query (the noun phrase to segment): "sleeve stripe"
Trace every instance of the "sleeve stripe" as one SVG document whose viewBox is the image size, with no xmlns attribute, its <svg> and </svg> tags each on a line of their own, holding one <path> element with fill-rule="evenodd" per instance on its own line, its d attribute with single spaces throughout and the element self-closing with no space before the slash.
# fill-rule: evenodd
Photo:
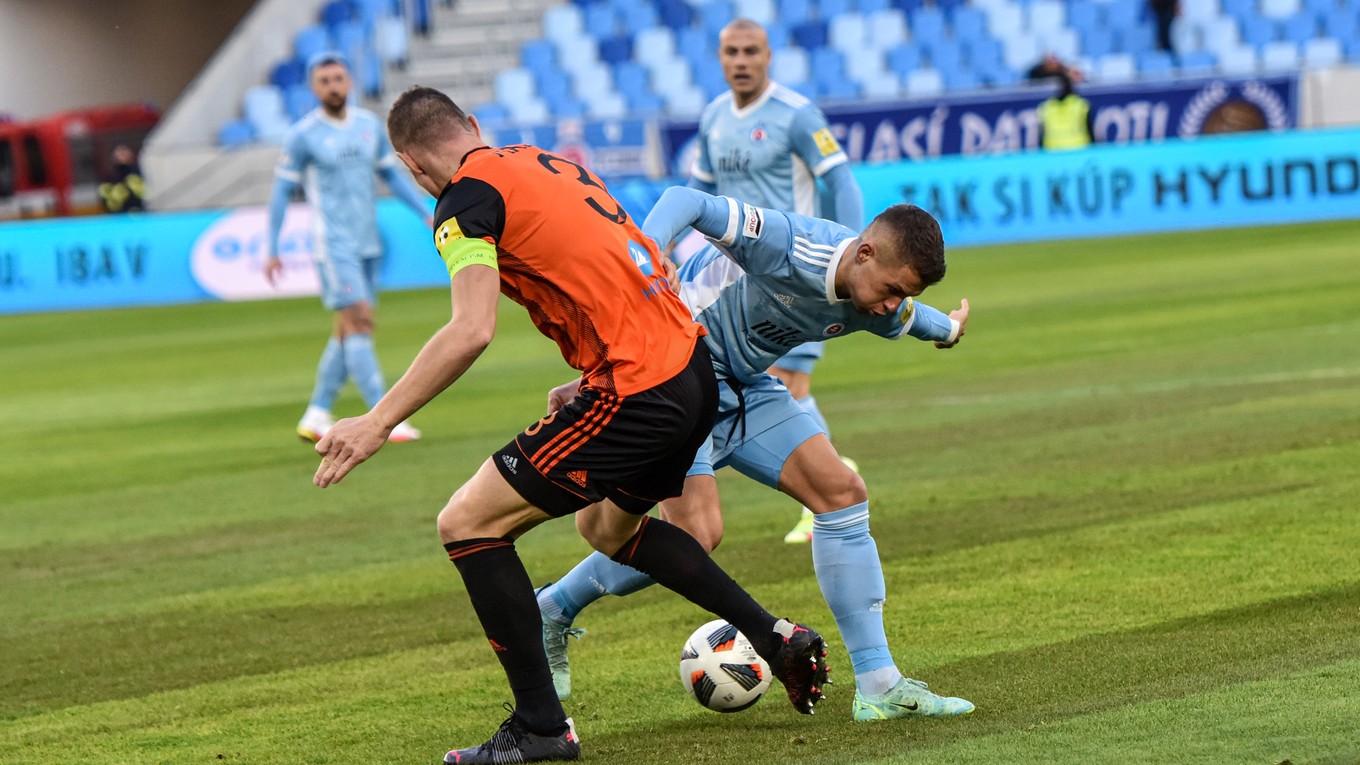
<svg viewBox="0 0 1360 765">
<path fill-rule="evenodd" d="M 828 157 L 811 169 L 815 177 L 821 177 L 827 172 L 835 167 L 848 162 L 848 158 L 843 151 Z"/>
<path fill-rule="evenodd" d="M 300 173 L 296 171 L 287 170 L 280 167 L 275 168 L 275 176 L 284 180 L 295 183 L 300 183 L 302 179 Z"/>
<path fill-rule="evenodd" d="M 729 197 L 722 198 L 727 202 L 729 210 L 727 227 L 721 239 L 719 240 L 722 244 L 730 246 L 734 244 L 739 229 L 741 216 L 740 209 L 740 205 L 733 199 Z"/>
</svg>

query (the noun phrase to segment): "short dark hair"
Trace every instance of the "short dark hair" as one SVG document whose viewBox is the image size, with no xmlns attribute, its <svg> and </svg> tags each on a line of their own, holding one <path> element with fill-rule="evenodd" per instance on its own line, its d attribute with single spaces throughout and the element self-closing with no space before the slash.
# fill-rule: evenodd
<svg viewBox="0 0 1360 765">
<path fill-rule="evenodd" d="M 466 113 L 441 91 L 423 86 L 413 86 L 400 95 L 391 107 L 387 119 L 389 139 L 396 150 L 403 151 L 413 146 L 428 146 L 447 136 L 452 129 L 470 127 Z"/>
<path fill-rule="evenodd" d="M 945 277 L 946 268 L 943 237 L 938 222 L 930 213 L 913 204 L 897 204 L 886 209 L 873 220 L 871 227 L 885 227 L 884 235 L 887 242 L 892 243 L 899 263 L 909 265 L 921 280 L 923 286 L 933 285 Z"/>
</svg>

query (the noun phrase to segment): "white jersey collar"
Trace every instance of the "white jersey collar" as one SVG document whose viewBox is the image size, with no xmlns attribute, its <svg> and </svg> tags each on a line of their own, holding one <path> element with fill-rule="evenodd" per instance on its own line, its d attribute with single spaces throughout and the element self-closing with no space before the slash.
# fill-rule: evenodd
<svg viewBox="0 0 1360 765">
<path fill-rule="evenodd" d="M 836 296 L 835 285 L 835 276 L 842 258 L 849 246 L 858 237 L 850 237 L 839 243 L 829 261 L 826 274 L 825 289 L 828 302 L 833 305 L 846 301 Z"/>
<path fill-rule="evenodd" d="M 323 107 L 318 106 L 314 111 L 318 119 L 322 122 L 329 125 L 340 128 L 348 127 L 354 122 L 355 113 L 353 106 L 347 106 L 344 119 L 338 120 L 331 117 L 329 115 Z"/>
<path fill-rule="evenodd" d="M 766 89 L 752 102 L 745 107 L 737 108 L 734 94 L 731 99 L 730 106 L 733 115 L 738 118 L 744 118 L 762 107 L 772 96 L 778 86 L 773 80 L 768 80 Z"/>
</svg>

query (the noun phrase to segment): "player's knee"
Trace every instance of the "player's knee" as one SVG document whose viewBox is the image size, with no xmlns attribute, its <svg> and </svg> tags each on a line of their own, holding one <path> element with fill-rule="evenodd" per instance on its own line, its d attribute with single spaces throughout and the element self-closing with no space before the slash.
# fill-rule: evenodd
<svg viewBox="0 0 1360 765">
<path fill-rule="evenodd" d="M 454 501 L 452 499 L 439 513 L 437 519 L 437 528 L 442 542 L 446 543 L 466 538 L 466 525 Z"/>
<path fill-rule="evenodd" d="M 821 492 L 824 503 L 824 509 L 812 508 L 818 512 L 825 512 L 845 508 L 868 501 L 867 487 L 862 477 L 847 467 L 842 471 L 837 471 L 835 477 L 825 482 Z"/>
</svg>

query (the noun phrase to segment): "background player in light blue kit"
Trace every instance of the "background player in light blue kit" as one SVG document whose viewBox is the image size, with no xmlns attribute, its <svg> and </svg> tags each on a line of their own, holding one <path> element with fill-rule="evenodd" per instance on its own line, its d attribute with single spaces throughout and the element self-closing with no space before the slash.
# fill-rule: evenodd
<svg viewBox="0 0 1360 765">
<path fill-rule="evenodd" d="M 863 198 L 848 164 L 848 159 L 831 132 L 824 114 L 805 97 L 768 79 L 771 53 L 765 29 L 750 19 L 736 19 L 720 32 L 719 56 L 730 90 L 709 103 L 700 120 L 697 158 L 691 170 L 690 187 L 739 199 L 748 203 L 835 221 L 857 232 L 863 225 Z M 770 372 L 783 380 L 797 400 L 828 434 L 829 430 L 811 392 L 811 373 L 824 352 L 821 341 L 794 346 L 771 366 Z M 811 513 L 806 508 L 797 526 L 784 537 L 787 543 L 807 543 L 813 530 Z M 818 194 L 819 178 L 826 193 Z M 819 198 L 830 204 L 819 209 Z"/>
<path fill-rule="evenodd" d="M 323 52 L 313 57 L 308 66 L 311 88 L 322 105 L 295 123 L 288 132 L 276 171 L 269 207 L 269 255 L 264 273 L 272 285 L 284 271 L 278 255 L 279 235 L 291 195 L 300 184 L 312 209 L 312 255 L 320 280 L 323 304 L 335 313 L 333 333 L 321 356 L 310 402 L 296 429 L 299 437 L 318 442 L 333 425 L 332 404 L 347 379 L 352 380 L 370 409 L 387 390 L 373 345 L 373 307 L 382 253 L 376 218 L 375 171 L 382 176 L 392 191 L 428 222 L 431 217 L 423 198 L 400 167 L 381 120 L 369 111 L 347 105 L 351 82 L 346 62 L 338 52 Z M 390 432 L 390 441 L 418 440 L 420 432 L 404 421 Z"/>
<path fill-rule="evenodd" d="M 903 677 L 888 648 L 882 612 L 886 588 L 875 542 L 869 532 L 867 490 L 861 477 L 841 462 L 823 430 L 766 368 L 790 346 L 817 337 L 836 338 L 863 330 L 891 339 L 910 336 L 950 348 L 963 336 L 968 316 L 968 301 L 948 315 L 912 299 L 945 275 L 943 242 L 937 222 L 919 206 L 895 205 L 882 213 L 860 234 L 836 223 L 760 208 L 685 188 L 667 189 L 643 227 L 662 246 L 691 224 L 718 245 L 698 253 L 680 268 L 681 296 L 702 325 L 720 384 L 719 415 L 705 450 L 700 450 L 680 498 L 662 504 L 662 514 L 711 549 L 720 542 L 723 524 L 713 469 L 727 465 L 800 501 L 816 513 L 811 552 L 819 584 L 840 630 L 855 671 L 854 719 L 863 721 L 918 716 L 951 716 L 973 711 L 970 701 L 931 694 L 924 683 Z M 544 638 L 560 696 L 571 692 L 565 642 L 577 613 L 604 594 L 627 595 L 650 584 L 646 577 L 599 554 L 587 558 L 558 582 L 540 589 L 538 601 L 544 617 Z M 550 410 L 574 396 L 574 383 L 550 393 Z"/>
</svg>

